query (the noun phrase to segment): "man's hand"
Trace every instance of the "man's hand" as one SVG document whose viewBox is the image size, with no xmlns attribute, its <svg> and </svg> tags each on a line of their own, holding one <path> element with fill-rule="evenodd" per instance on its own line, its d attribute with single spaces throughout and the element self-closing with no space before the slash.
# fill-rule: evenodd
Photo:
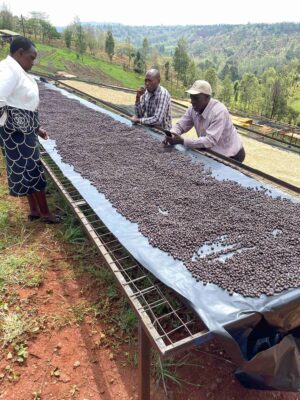
<svg viewBox="0 0 300 400">
<path fill-rule="evenodd" d="M 42 139 L 47 140 L 49 136 L 48 135 L 47 131 L 45 129 L 39 128 L 38 134 Z"/>
<path fill-rule="evenodd" d="M 145 93 L 145 88 L 143 87 L 141 87 L 137 90 L 136 95 L 136 102 L 137 104 L 140 100 L 141 96 Z"/>
<path fill-rule="evenodd" d="M 131 117 L 131 122 L 134 124 L 136 124 L 140 122 L 140 119 L 135 115 Z"/>
<path fill-rule="evenodd" d="M 172 136 L 171 137 L 166 135 L 164 143 L 172 145 L 181 144 L 185 143 L 184 142 L 183 138 L 179 135 L 175 133 L 171 132 L 172 134 Z"/>
</svg>

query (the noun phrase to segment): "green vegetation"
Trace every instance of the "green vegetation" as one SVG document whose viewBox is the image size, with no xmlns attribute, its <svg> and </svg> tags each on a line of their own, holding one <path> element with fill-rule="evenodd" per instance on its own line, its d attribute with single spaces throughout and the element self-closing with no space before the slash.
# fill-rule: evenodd
<svg viewBox="0 0 300 400">
<path fill-rule="evenodd" d="M 114 55 L 114 51 L 115 45 L 114 39 L 111 31 L 108 31 L 107 34 L 105 42 L 105 51 L 107 54 L 110 60 L 111 63 Z"/>
<path fill-rule="evenodd" d="M 76 65 L 79 71 L 79 67 L 87 70 L 90 66 L 93 70 L 93 74 L 97 77 L 97 72 L 104 74 L 127 87 L 136 88 L 143 84 L 143 76 L 137 74 L 131 71 L 124 71 L 122 66 L 110 63 L 96 58 L 97 57 L 85 54 L 82 60 L 78 59 L 76 51 L 71 50 L 67 48 L 58 48 L 43 44 L 37 44 L 37 48 L 39 52 L 39 58 L 37 64 L 33 69 L 33 71 L 44 73 L 49 73 L 50 70 L 53 73 L 60 70 L 76 73 Z"/>
<path fill-rule="evenodd" d="M 241 25 L 223 25 L 191 26 L 127 26 L 119 24 L 108 24 L 94 23 L 93 27 L 99 31 L 112 30 L 115 39 L 121 43 L 128 41 L 138 48 L 142 46 L 144 38 L 148 38 L 150 46 L 158 50 L 161 55 L 169 56 L 173 54 L 179 38 L 185 38 L 188 44 L 189 54 L 201 62 L 209 61 L 220 73 L 227 62 L 238 65 L 240 77 L 244 72 L 261 72 L 270 66 L 278 67 L 293 59 L 300 58 L 300 23 L 253 24 Z"/>
<path fill-rule="evenodd" d="M 117 24 L 83 24 L 78 17 L 65 29 L 62 35 L 55 33 L 46 17 L 41 13 L 32 12 L 30 18 L 22 22 L 3 5 L 0 15 L 0 27 L 18 30 L 22 28 L 27 35 L 38 42 L 39 59 L 34 71 L 41 73 L 55 73 L 60 69 L 82 78 L 97 82 L 109 83 L 132 88 L 140 87 L 143 83 L 143 75 L 149 67 L 154 66 L 160 69 L 163 78 L 162 83 L 173 96 L 184 97 L 186 87 L 190 85 L 197 79 L 204 79 L 209 81 L 213 89 L 213 95 L 221 100 L 230 108 L 252 114 L 257 114 L 295 124 L 300 124 L 299 115 L 300 104 L 299 99 L 300 45 L 300 23 L 254 24 L 241 25 L 136 27 Z"/>
<path fill-rule="evenodd" d="M 3 290 L 6 286 L 10 285 L 17 284 L 23 285 L 27 287 L 33 287 L 38 286 L 42 282 L 43 270 L 43 263 L 41 259 L 32 251 L 27 251 L 23 254 L 11 254 L 6 257 L 0 261 L 0 290 Z M 35 271 L 38 267 L 39 272 Z"/>
<path fill-rule="evenodd" d="M 300 87 L 298 87 L 290 103 L 290 107 L 296 111 L 294 112 L 296 112 L 300 114 Z"/>
</svg>

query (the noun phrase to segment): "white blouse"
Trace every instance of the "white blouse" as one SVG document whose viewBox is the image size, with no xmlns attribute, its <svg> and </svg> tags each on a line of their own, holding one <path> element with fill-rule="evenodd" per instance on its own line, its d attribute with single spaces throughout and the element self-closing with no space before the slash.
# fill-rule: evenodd
<svg viewBox="0 0 300 400">
<path fill-rule="evenodd" d="M 25 71 L 15 59 L 9 55 L 8 57 L 0 62 L 0 108 L 7 105 L 13 107 L 25 110 L 36 111 L 39 104 L 39 93 L 38 86 L 34 78 L 25 72 Z M 0 126 L 3 126 L 6 120 L 6 113 L 4 113 L 0 119 Z"/>
</svg>

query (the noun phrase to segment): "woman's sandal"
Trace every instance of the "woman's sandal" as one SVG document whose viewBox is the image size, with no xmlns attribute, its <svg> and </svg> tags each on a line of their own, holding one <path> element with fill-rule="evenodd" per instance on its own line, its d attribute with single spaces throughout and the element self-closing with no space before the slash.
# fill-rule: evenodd
<svg viewBox="0 0 300 400">
<path fill-rule="evenodd" d="M 37 220 L 41 218 L 39 215 L 29 214 L 28 215 L 28 220 L 32 222 L 33 221 Z"/>
</svg>

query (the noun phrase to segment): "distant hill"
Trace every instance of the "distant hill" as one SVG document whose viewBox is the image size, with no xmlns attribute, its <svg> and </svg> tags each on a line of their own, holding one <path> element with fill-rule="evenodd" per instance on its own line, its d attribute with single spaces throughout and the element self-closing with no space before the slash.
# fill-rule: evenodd
<svg viewBox="0 0 300 400">
<path fill-rule="evenodd" d="M 104 31 L 112 29 L 114 37 L 120 42 L 124 42 L 129 39 L 134 46 L 140 47 L 144 36 L 148 38 L 151 46 L 157 48 L 161 54 L 171 55 L 180 36 L 186 38 L 190 54 L 200 61 L 210 60 L 218 70 L 228 62 L 238 65 L 240 75 L 246 71 L 260 72 L 268 66 L 281 66 L 292 59 L 300 57 L 300 23 L 253 24 L 241 25 L 218 25 L 196 26 L 130 26 L 119 24 L 90 22 L 83 24 L 94 26 Z"/>
</svg>

